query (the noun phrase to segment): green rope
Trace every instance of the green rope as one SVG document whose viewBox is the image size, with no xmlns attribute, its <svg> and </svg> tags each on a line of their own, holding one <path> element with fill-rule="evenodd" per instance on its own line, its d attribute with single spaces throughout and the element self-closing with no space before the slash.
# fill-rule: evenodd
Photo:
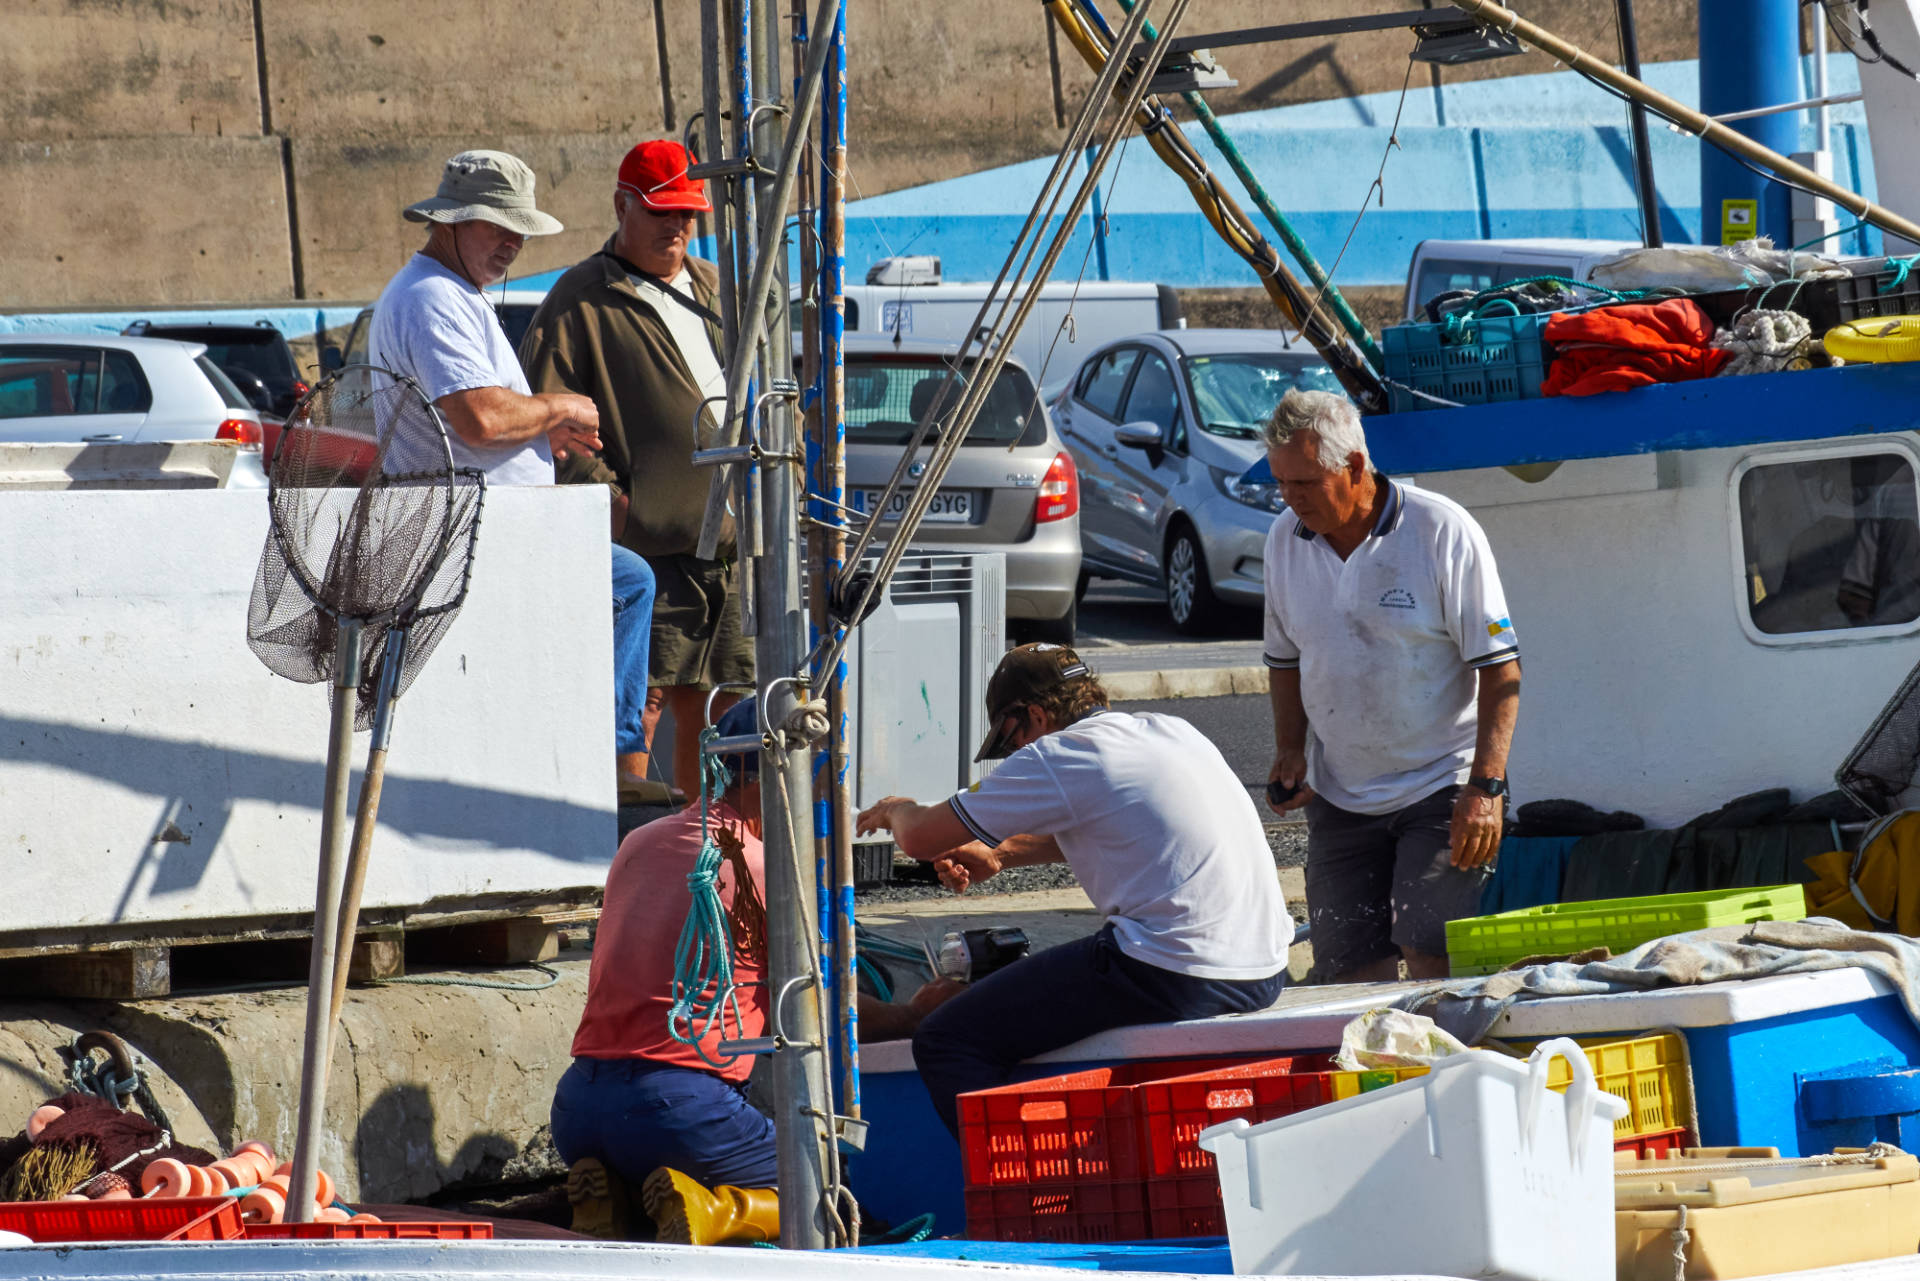
<svg viewBox="0 0 1920 1281">
<path fill-rule="evenodd" d="M 1603 295 L 1610 301 L 1623 301 L 1652 296 L 1658 291 L 1649 289 L 1619 290 L 1562 276 L 1549 274 L 1517 279 L 1478 293 L 1463 306 L 1447 313 L 1442 322 L 1444 341 L 1457 343 L 1470 339 L 1469 331 L 1473 322 L 1499 315 L 1519 316 L 1523 313 L 1510 296 L 1513 291 L 1524 286 L 1546 284 L 1587 290 Z M 1503 313 L 1490 310 L 1496 307 L 1505 307 Z"/>
<path fill-rule="evenodd" d="M 931 1237 L 935 1228 L 935 1216 L 930 1213 L 924 1213 L 911 1218 L 868 1241 L 863 1241 L 862 1245 L 888 1245 L 917 1243 Z"/>
<path fill-rule="evenodd" d="M 1255 203 L 1341 324 L 1377 372 L 1384 370 L 1384 357 L 1375 340 L 1326 273 L 1312 251 L 1291 226 L 1246 161 L 1199 91 L 1187 90 L 1181 95 Z M 1152 22 L 1144 25 L 1144 34 L 1149 40 L 1159 38 Z M 1117 0 L 1123 10 L 1130 13 L 1136 0 Z"/>
<path fill-rule="evenodd" d="M 723 1032 L 729 1011 L 737 1028 L 743 1023 L 733 976 L 733 941 L 719 890 L 718 873 L 725 859 L 711 835 L 709 805 L 723 794 L 731 779 L 727 766 L 704 749 L 717 737 L 717 729 L 708 725 L 701 734 L 702 785 L 700 789 L 701 849 L 694 868 L 686 877 L 692 901 L 676 948 L 668 1031 L 675 1041 L 692 1047 L 702 1060 L 716 1068 L 725 1067 L 735 1055 L 718 1062 L 709 1057 L 702 1043 L 718 1024 Z"/>
</svg>

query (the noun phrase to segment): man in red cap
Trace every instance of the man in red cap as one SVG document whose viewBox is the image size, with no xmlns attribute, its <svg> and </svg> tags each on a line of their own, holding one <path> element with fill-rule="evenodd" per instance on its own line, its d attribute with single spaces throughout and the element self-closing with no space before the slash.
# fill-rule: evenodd
<svg viewBox="0 0 1920 1281">
<path fill-rule="evenodd" d="M 715 423 L 715 409 L 702 403 L 725 392 L 716 266 L 688 255 L 697 214 L 712 209 L 700 182 L 688 177 L 688 153 L 672 139 L 636 144 L 622 162 L 612 198 L 618 226 L 601 251 L 570 269 L 553 285 L 523 340 L 520 355 L 532 385 L 539 391 L 567 391 L 589 396 L 600 412 L 601 452 L 570 457 L 558 470 L 561 482 L 606 484 L 612 492 L 612 538 L 647 559 L 656 578 L 645 733 L 650 741 L 662 710 L 671 710 L 676 724 L 672 777 L 684 790 L 698 777 L 697 736 L 704 716 L 706 691 L 718 684 L 753 680 L 752 642 L 741 633 L 732 530 L 726 529 L 718 560 L 700 560 L 695 554 L 708 488 L 708 473 L 693 467 L 694 422 Z M 642 788 L 636 779 L 622 800 L 660 799 L 658 783 Z M 724 697 L 715 702 L 716 715 L 733 701 Z"/>
</svg>

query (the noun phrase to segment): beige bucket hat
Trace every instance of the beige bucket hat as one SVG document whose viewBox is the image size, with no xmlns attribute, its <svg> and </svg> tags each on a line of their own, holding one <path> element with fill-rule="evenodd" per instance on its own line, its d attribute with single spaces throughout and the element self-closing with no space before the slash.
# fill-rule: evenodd
<svg viewBox="0 0 1920 1281">
<path fill-rule="evenodd" d="M 448 223 L 483 220 L 529 236 L 554 234 L 564 230 L 561 222 L 534 207 L 535 174 L 523 161 L 505 152 L 469 149 L 447 160 L 436 195 L 407 207 L 402 214 L 408 221 Z"/>
</svg>

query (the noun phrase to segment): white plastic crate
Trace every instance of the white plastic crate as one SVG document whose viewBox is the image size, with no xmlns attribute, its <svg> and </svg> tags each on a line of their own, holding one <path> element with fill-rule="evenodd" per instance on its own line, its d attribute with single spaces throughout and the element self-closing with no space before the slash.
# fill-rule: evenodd
<svg viewBox="0 0 1920 1281">
<path fill-rule="evenodd" d="M 1472 1052 L 1439 1061 L 1427 1076 L 1257 1126 L 1238 1119 L 1203 1131 L 1198 1142 L 1217 1158 L 1234 1270 L 1239 1275 L 1424 1273 L 1526 1281 L 1613 1281 L 1613 1126 L 1628 1104 L 1599 1091 L 1584 1053 L 1569 1039 L 1545 1041 L 1525 1063 L 1494 1053 Z M 1548 1062 L 1555 1055 L 1568 1059 L 1575 1079 L 1564 1097 L 1547 1088 Z"/>
</svg>

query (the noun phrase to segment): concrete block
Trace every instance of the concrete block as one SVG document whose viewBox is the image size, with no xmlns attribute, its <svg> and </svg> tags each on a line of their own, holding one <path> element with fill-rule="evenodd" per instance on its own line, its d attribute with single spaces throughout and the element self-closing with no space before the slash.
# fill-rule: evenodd
<svg viewBox="0 0 1920 1281">
<path fill-rule="evenodd" d="M 350 990 L 334 1040 L 319 1163 L 336 1178 L 346 1201 L 397 1201 L 429 1195 L 455 1183 L 497 1180 L 505 1169 L 539 1159 L 554 1088 L 570 1061 L 568 1050 L 586 996 L 587 963 L 559 963 L 560 982 L 540 992 L 514 992 L 454 986 L 393 986 Z M 246 1138 L 261 1140 L 290 1155 L 297 1116 L 305 1004 L 304 988 L 291 987 L 272 992 L 178 997 L 133 1005 L 0 1002 L 0 1102 L 0 1131 L 10 1132 L 38 1103 L 63 1091 L 64 1067 L 57 1051 L 81 1031 L 100 1028 L 117 1033 L 151 1062 L 154 1091 L 183 1141 L 225 1152 Z M 538 982 L 538 975 L 493 974 L 489 980 Z"/>
<path fill-rule="evenodd" d="M 5 40 L 0 42 L 0 138 L 42 140 L 78 140 L 175 134 L 211 137 L 259 135 L 261 123 L 251 5 L 245 0 L 130 0 L 120 3 L 73 3 L 68 0 L 14 0 L 5 7 Z M 191 175 L 181 174 L 165 188 L 184 196 L 204 190 Z"/>
<path fill-rule="evenodd" d="M 514 269 L 514 278 L 572 265 L 600 248 L 613 230 L 612 194 L 619 161 L 642 133 L 528 135 L 479 130 L 466 134 L 376 141 L 298 139 L 292 147 L 308 297 L 316 299 L 372 299 L 426 238 L 425 227 L 402 219 L 401 209 L 434 193 L 445 159 L 464 149 L 483 147 L 511 152 L 535 168 L 537 204 L 566 225 L 561 234 L 529 239 Z"/>
<path fill-rule="evenodd" d="M 318 21 L 314 5 L 297 0 L 261 0 L 274 128 L 295 138 L 351 135 L 405 139 L 463 133 L 602 133 L 621 136 L 660 131 L 662 113 L 651 5 L 630 0 L 556 0 L 533 6 L 509 0 L 472 0 L 456 5 L 394 5 L 383 0 L 330 0 Z M 694 41 L 683 67 L 687 88 L 697 95 L 697 7 L 677 0 L 670 8 L 687 11 Z"/>
<path fill-rule="evenodd" d="M 0 791 L 0 939 L 151 942 L 155 924 L 312 918 L 329 701 L 323 687 L 286 681 L 263 666 L 247 646 L 245 615 L 269 513 L 261 490 L 9 492 L 0 509 Z M 393 747 L 364 899 L 368 911 L 600 887 L 615 848 L 605 497 L 589 488 L 498 487 L 487 493 L 470 593 L 461 613 L 396 709 Z"/>
<path fill-rule="evenodd" d="M 291 298 L 292 283 L 284 187 L 278 142 L 269 138 L 181 136 L 0 143 L 0 219 L 9 229 L 8 253 L 0 256 L 0 297 L 39 307 L 81 306 L 129 301 Z"/>
</svg>

